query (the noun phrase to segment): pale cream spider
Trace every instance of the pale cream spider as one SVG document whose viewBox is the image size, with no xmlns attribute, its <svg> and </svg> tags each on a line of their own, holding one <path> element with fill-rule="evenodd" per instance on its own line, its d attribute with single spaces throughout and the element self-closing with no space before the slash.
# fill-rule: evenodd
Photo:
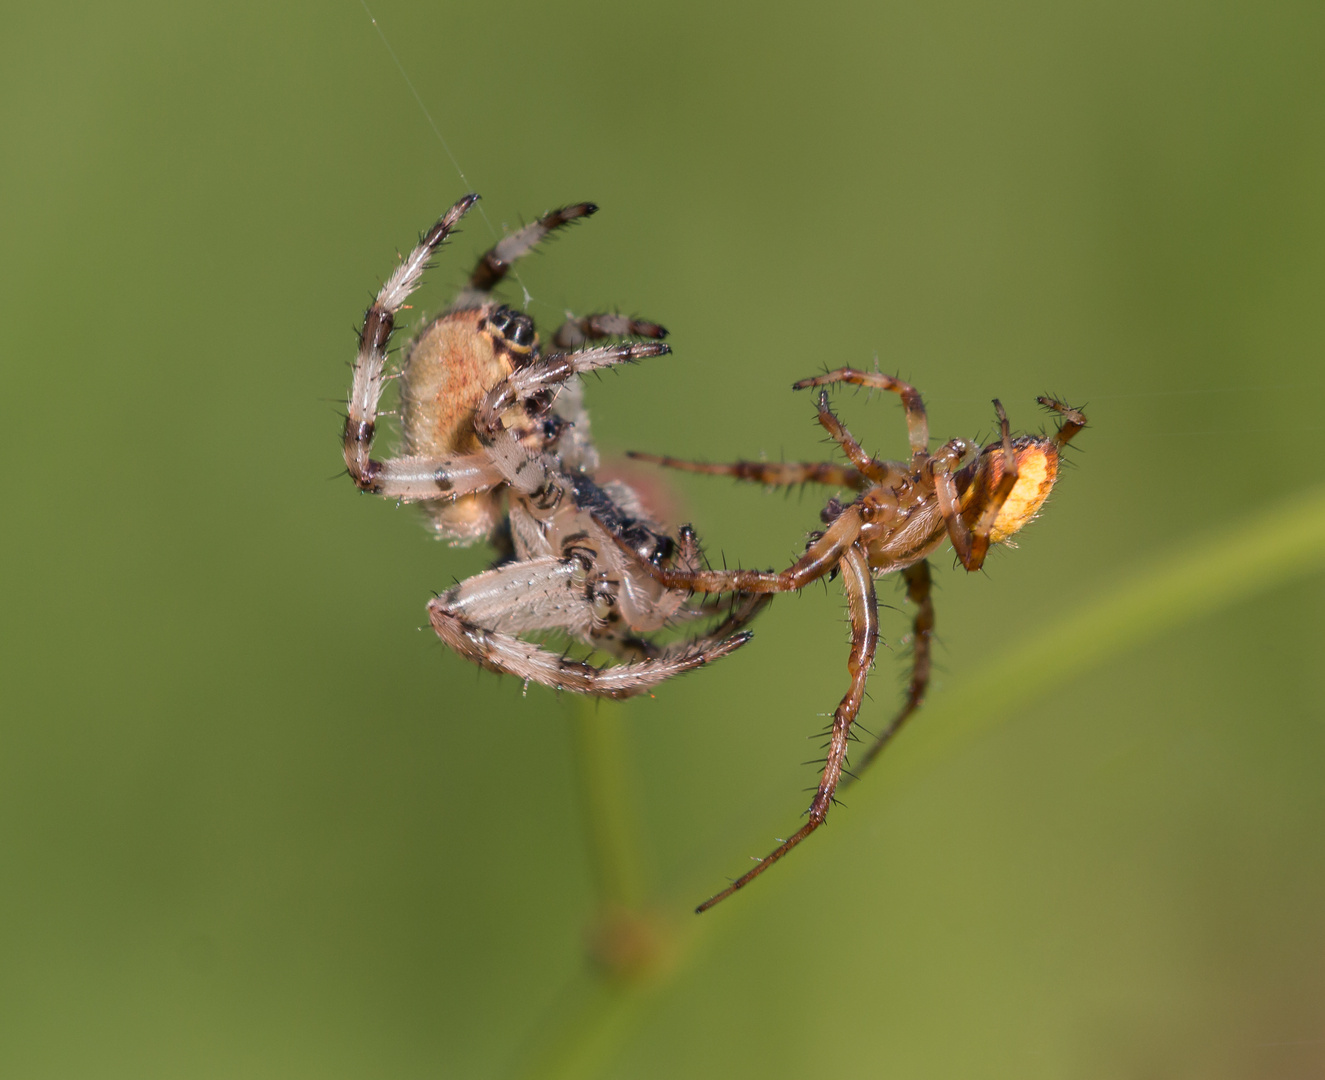
<svg viewBox="0 0 1325 1080">
<path fill-rule="evenodd" d="M 397 317 L 433 256 L 478 196 L 462 198 L 424 235 L 379 291 L 364 317 L 344 430 L 343 451 L 348 472 L 360 490 L 398 501 L 421 503 L 436 534 L 460 545 L 491 537 L 500 552 L 495 566 L 447 590 L 428 603 L 429 620 L 439 637 L 455 651 L 486 668 L 556 688 L 623 699 L 646 691 L 666 679 L 726 656 L 751 638 L 741 627 L 769 601 L 765 596 L 742 597 L 717 627 L 692 639 L 660 645 L 643 636 L 714 613 L 714 607 L 688 602 L 688 590 L 667 587 L 650 576 L 653 565 L 694 571 L 700 567 L 693 538 L 677 546 L 650 518 L 635 491 L 620 481 L 594 482 L 597 457 L 589 436 L 577 375 L 670 352 L 662 326 L 607 313 L 567 320 L 552 337 L 558 351 L 544 353 L 531 318 L 491 299 L 491 289 L 549 232 L 597 211 L 589 202 L 554 210 L 486 251 L 454 302 L 415 336 L 399 374 L 403 452 L 381 461 L 371 457 L 380 400 L 387 381 L 387 348 Z M 621 661 L 599 667 L 518 635 L 558 632 Z M 614 336 L 647 340 L 580 348 Z"/>
</svg>

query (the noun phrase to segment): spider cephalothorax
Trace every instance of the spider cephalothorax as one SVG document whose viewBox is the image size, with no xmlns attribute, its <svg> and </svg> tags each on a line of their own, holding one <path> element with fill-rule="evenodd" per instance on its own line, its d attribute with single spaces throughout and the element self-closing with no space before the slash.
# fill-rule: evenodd
<svg viewBox="0 0 1325 1080">
<path fill-rule="evenodd" d="M 567 320 L 551 338 L 558 351 L 544 353 L 531 317 L 493 300 L 490 293 L 517 260 L 551 231 L 597 211 L 589 202 L 555 210 L 501 241 L 481 257 L 467 284 L 445 312 L 425 326 L 408 349 L 400 381 L 402 454 L 383 460 L 371 458 L 389 343 L 397 315 L 418 285 L 429 260 L 479 196 L 469 194 L 433 225 L 387 281 L 364 316 L 344 432 L 343 453 L 350 476 L 362 491 L 422 505 L 436 534 L 460 545 L 491 537 L 499 548 L 498 565 L 438 595 L 428 606 L 430 622 L 445 644 L 483 666 L 553 687 L 613 697 L 638 695 L 665 679 L 726 655 L 750 638 L 738 630 L 767 602 L 767 597 L 746 597 L 708 635 L 661 646 L 643 636 L 715 610 L 688 602 L 688 591 L 667 588 L 649 574 L 653 565 L 697 569 L 698 551 L 692 540 L 677 546 L 652 522 L 634 491 L 620 482 L 595 483 L 596 456 L 581 401 L 579 374 L 669 352 L 662 326 L 609 313 Z M 566 656 L 518 635 L 557 631 L 626 662 L 600 667 Z M 584 348 L 587 343 L 622 337 L 640 340 Z"/>
<path fill-rule="evenodd" d="M 846 504 L 833 497 L 820 515 L 827 529 L 813 533 L 804 555 L 783 572 L 692 570 L 656 563 L 650 567 L 655 580 L 669 588 L 706 593 L 732 592 L 752 596 L 799 590 L 816 580 L 840 573 L 847 598 L 853 639 L 848 663 L 851 686 L 834 713 L 822 776 L 802 827 L 733 884 L 700 906 L 700 912 L 730 895 L 777 861 L 823 823 L 844 771 L 853 724 L 860 708 L 878 642 L 878 617 L 873 578 L 896 570 L 904 576 L 909 598 L 916 606 L 912 672 L 905 704 L 856 766 L 858 772 L 869 764 L 919 706 L 928 686 L 934 615 L 928 558 L 947 538 L 967 571 L 981 568 L 991 543 L 1005 543 L 1037 514 L 1057 479 L 1061 450 L 1087 423 L 1082 413 L 1048 397 L 1038 400 L 1061 418 L 1055 435 L 1012 437 L 1003 407 L 995 400 L 1001 437 L 983 448 L 966 439 L 952 439 L 932 455 L 928 449 L 928 423 L 921 397 L 914 388 L 890 376 L 844 368 L 795 383 L 795 390 L 843 383 L 895 392 L 903 399 L 912 453 L 906 462 L 880 461 L 869 456 L 829 408 L 826 390 L 819 393 L 818 420 L 850 459 L 850 468 L 834 464 L 747 462 L 707 464 L 639 453 L 633 456 L 683 470 L 781 485 L 816 482 L 856 491 L 856 499 Z M 693 545 L 692 533 L 682 529 L 682 544 Z"/>
</svg>

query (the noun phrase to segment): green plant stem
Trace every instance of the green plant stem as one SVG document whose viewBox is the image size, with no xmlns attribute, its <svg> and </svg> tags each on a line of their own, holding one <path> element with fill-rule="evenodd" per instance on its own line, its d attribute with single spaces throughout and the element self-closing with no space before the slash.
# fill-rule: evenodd
<svg viewBox="0 0 1325 1080">
<path fill-rule="evenodd" d="M 596 1075 L 611 1061 L 628 1038 L 649 998 L 653 985 L 646 983 L 625 984 L 599 976 L 580 978 L 563 998 L 555 1014 L 545 1019 L 518 1066 L 509 1076 L 534 1080 L 578 1080 Z"/>
<path fill-rule="evenodd" d="M 639 857 L 640 843 L 628 787 L 629 766 L 621 703 L 578 695 L 570 698 L 570 721 L 588 849 L 588 857 L 597 896 L 597 909 L 589 929 L 592 976 L 578 979 L 543 1020 L 508 1075 L 553 1080 L 576 1078 L 598 1072 L 613 1056 L 632 1028 L 654 976 L 664 967 L 650 937 L 666 932 L 643 911 L 644 889 Z M 667 956 L 675 952 L 668 934 Z"/>
<path fill-rule="evenodd" d="M 571 724 L 592 870 L 602 908 L 636 909 L 644 900 L 635 817 L 627 789 L 628 764 L 621 703 L 615 701 L 578 696 L 573 699 Z"/>
</svg>

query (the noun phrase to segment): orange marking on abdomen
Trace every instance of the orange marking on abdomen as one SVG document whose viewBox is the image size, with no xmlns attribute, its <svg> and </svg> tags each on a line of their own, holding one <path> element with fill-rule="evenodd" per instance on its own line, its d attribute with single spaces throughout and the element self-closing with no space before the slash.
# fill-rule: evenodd
<svg viewBox="0 0 1325 1080">
<path fill-rule="evenodd" d="M 1017 532 L 1034 518 L 1047 498 L 1056 480 L 1057 470 L 1057 454 L 1052 454 L 1043 444 L 1033 443 L 1017 450 L 1018 480 L 1000 512 L 990 533 L 990 542 L 1001 543 Z"/>
</svg>

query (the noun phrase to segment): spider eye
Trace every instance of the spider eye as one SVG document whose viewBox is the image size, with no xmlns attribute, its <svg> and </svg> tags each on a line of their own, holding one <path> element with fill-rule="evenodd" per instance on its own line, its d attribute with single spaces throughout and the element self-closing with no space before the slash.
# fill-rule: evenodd
<svg viewBox="0 0 1325 1080">
<path fill-rule="evenodd" d="M 530 353 L 536 341 L 536 334 L 533 322 L 528 316 L 502 305 L 491 312 L 487 318 L 488 327 L 504 340 L 509 349 L 513 352 L 524 354 Z"/>
</svg>

